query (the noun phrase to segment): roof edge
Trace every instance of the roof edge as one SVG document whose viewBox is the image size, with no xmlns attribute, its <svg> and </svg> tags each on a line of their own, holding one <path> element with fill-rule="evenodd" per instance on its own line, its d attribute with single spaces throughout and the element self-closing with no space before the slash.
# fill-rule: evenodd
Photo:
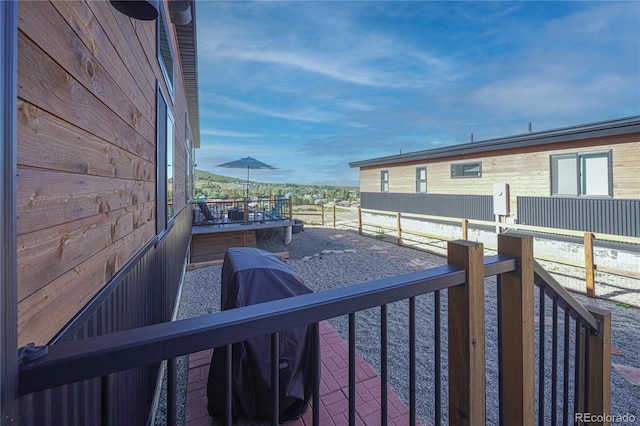
<svg viewBox="0 0 640 426">
<path fill-rule="evenodd" d="M 526 146 L 534 146 L 583 139 L 627 134 L 640 132 L 640 116 L 632 116 L 624 118 L 568 127 L 491 139 L 470 143 L 461 144 L 420 151 L 351 162 L 348 165 L 353 168 L 389 164 L 426 159 L 431 159 L 460 154 L 474 154 L 491 151 Z"/>
</svg>

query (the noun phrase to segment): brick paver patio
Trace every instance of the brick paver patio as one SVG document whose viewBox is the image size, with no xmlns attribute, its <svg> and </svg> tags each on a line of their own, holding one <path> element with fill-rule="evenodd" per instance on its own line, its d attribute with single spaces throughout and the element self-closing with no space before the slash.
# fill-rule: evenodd
<svg viewBox="0 0 640 426">
<path fill-rule="evenodd" d="M 320 322 L 320 336 L 322 372 L 320 390 L 320 425 L 348 425 L 348 345 L 336 331 L 326 322 Z M 205 426 L 221 424 L 221 419 L 208 417 L 206 389 L 210 361 L 214 350 L 211 349 L 192 354 L 189 359 L 189 374 L 185 420 L 185 426 Z M 356 403 L 357 425 L 381 425 L 380 386 L 380 376 L 356 353 Z M 409 425 L 409 409 L 389 387 L 388 390 L 388 425 Z M 310 407 L 302 418 L 286 423 L 293 426 L 306 426 L 312 424 L 312 407 Z M 239 419 L 237 425 L 269 425 L 264 422 L 255 422 Z"/>
</svg>

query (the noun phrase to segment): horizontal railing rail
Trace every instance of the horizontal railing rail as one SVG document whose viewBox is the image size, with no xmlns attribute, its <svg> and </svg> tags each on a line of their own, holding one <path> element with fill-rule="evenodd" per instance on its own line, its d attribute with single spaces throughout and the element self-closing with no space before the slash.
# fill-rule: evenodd
<svg viewBox="0 0 640 426">
<path fill-rule="evenodd" d="M 536 286 L 544 288 L 546 294 L 551 297 L 559 299 L 561 309 L 568 309 L 573 313 L 575 318 L 585 322 L 593 331 L 598 332 L 600 326 L 598 320 L 584 307 L 571 296 L 552 275 L 543 268 L 538 262 L 534 261 L 534 281 Z"/>
<path fill-rule="evenodd" d="M 61 342 L 50 347 L 46 358 L 20 367 L 20 395 L 96 377 L 131 368 L 154 363 L 214 347 L 235 343 L 254 337 L 358 311 L 461 284 L 464 280 L 465 272 L 460 268 L 448 265 L 435 268 L 301 296 L 294 299 L 279 300 L 182 320 L 154 325 L 71 342 Z M 485 257 L 485 272 L 488 276 L 515 270 L 515 259 L 507 256 L 496 255 Z"/>
<path fill-rule="evenodd" d="M 239 342 L 250 338 L 316 322 L 465 283 L 465 270 L 448 265 L 430 269 L 316 293 L 298 296 L 293 299 L 283 299 L 220 312 L 204 316 L 159 324 L 77 341 L 59 343 L 50 347 L 46 358 L 21 366 L 19 391 L 21 395 L 82 380 L 93 378 L 135 367 L 146 365 L 211 348 Z M 491 260 L 490 271 L 507 271 L 515 265 L 511 257 Z"/>
</svg>

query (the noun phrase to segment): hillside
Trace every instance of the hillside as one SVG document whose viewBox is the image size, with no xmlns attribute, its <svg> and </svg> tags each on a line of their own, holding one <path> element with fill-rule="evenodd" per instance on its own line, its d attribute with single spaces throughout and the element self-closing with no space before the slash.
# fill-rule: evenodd
<svg viewBox="0 0 640 426">
<path fill-rule="evenodd" d="M 359 200 L 359 187 L 352 187 L 321 185 L 301 185 L 293 183 L 286 183 L 280 184 L 251 181 L 249 190 L 250 196 L 268 196 L 281 195 L 292 196 L 295 203 L 313 202 L 317 198 L 328 202 L 338 198 L 354 202 Z M 245 195 L 246 187 L 246 180 L 225 176 L 196 169 L 194 179 L 194 194 L 196 198 L 202 196 L 208 199 L 214 198 L 225 199 L 233 197 L 241 197 Z"/>
</svg>

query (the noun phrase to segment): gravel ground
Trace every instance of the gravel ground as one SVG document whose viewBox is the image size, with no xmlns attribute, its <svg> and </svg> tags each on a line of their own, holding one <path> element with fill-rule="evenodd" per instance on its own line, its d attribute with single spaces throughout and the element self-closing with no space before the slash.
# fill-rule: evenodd
<svg viewBox="0 0 640 426">
<path fill-rule="evenodd" d="M 304 277 L 306 285 L 316 292 L 366 281 L 402 274 L 445 264 L 444 258 L 374 238 L 359 236 L 354 231 L 307 227 L 304 232 L 294 235 L 290 245 L 284 247 L 282 230 L 267 230 L 258 235 L 259 248 L 273 252 L 289 251 L 290 257 L 288 262 L 295 271 Z M 417 332 L 416 353 L 418 374 L 416 388 L 417 412 L 423 424 L 431 424 L 434 413 L 434 361 L 433 326 L 434 296 L 430 294 L 416 298 L 416 326 Z M 622 306 L 611 302 L 575 295 L 581 303 L 606 309 L 612 312 L 613 342 L 623 355 L 612 355 L 612 363 L 640 368 L 640 354 L 638 350 L 640 335 L 639 308 Z M 401 301 L 388 306 L 389 346 L 389 384 L 404 401 L 408 403 L 408 301 Z M 211 313 L 219 309 L 221 265 L 186 272 L 178 318 L 184 318 Z M 496 305 L 495 278 L 490 278 L 485 282 L 487 383 L 487 425 L 498 424 L 497 380 L 497 346 Z M 379 308 L 357 313 L 357 350 L 372 367 L 379 371 Z M 612 415 L 634 414 L 640 420 L 640 387 L 631 385 L 613 368 L 612 373 Z M 446 360 L 447 340 L 446 323 L 447 307 L 446 294 L 442 295 L 442 381 L 443 421 L 447 423 L 447 369 Z M 551 383 L 550 349 L 551 345 L 551 326 L 546 326 L 545 383 Z M 180 385 L 183 390 L 179 398 L 179 409 L 184 408 L 184 391 L 186 387 L 187 365 L 184 359 L 179 362 Z M 329 321 L 346 340 L 347 334 L 347 318 L 337 318 Z M 160 406 L 155 424 L 163 424 L 163 407 Z M 564 319 L 562 315 L 559 321 L 560 339 L 564 332 Z M 562 394 L 562 368 L 558 377 L 559 394 Z M 550 425 L 550 403 L 546 402 L 546 417 Z M 539 322 L 536 326 L 536 348 L 538 343 Z M 547 315 L 551 314 L 551 303 L 547 302 Z M 576 334 L 571 321 L 570 335 Z M 562 362 L 562 345 L 560 345 L 560 366 Z M 183 425 L 184 413 L 178 413 Z M 573 389 L 572 377 L 567 387 Z M 568 355 L 573 359 L 573 351 Z M 536 315 L 538 310 L 536 297 Z"/>
</svg>

